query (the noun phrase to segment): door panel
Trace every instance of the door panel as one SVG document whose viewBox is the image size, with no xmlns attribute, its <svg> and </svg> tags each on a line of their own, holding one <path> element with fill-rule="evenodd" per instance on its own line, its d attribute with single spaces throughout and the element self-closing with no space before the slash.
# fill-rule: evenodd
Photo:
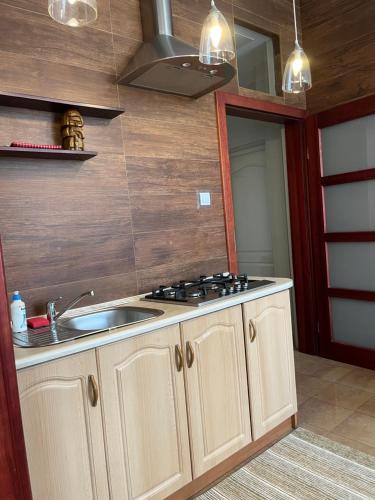
<svg viewBox="0 0 375 500">
<path fill-rule="evenodd" d="M 154 499 L 162 499 L 182 487 L 191 480 L 191 471 L 183 371 L 178 372 L 175 363 L 175 345 L 180 345 L 180 332 L 178 326 L 172 326 L 152 333 L 102 347 L 97 350 L 101 381 L 103 392 L 105 431 L 107 440 L 110 486 L 113 500 Z"/>
<path fill-rule="evenodd" d="M 251 442 L 249 407 L 247 388 L 245 355 L 241 306 L 237 306 L 182 323 L 181 328 L 184 347 L 189 341 L 194 357 L 192 364 L 186 371 L 186 387 L 190 429 L 191 446 L 194 478 L 199 476 Z"/>
<path fill-rule="evenodd" d="M 90 405 L 88 387 L 88 375 L 93 375 L 97 381 L 95 351 L 83 353 L 22 370 L 18 372 L 18 381 L 25 438 L 33 497 L 34 500 L 69 500 L 76 498 L 82 500 L 103 500 L 109 498 L 100 402 L 94 407 Z"/>
<path fill-rule="evenodd" d="M 375 368 L 375 332 L 372 327 L 375 316 L 375 282 L 373 269 L 375 236 L 375 95 L 343 105 L 308 118 L 306 122 L 309 158 L 309 183 L 315 269 L 315 286 L 317 299 L 319 351 L 320 355 L 370 368 Z"/>
<path fill-rule="evenodd" d="M 252 431 L 253 439 L 257 439 L 297 412 L 291 321 L 290 315 L 289 292 L 286 291 L 243 304 L 248 375 L 250 398 Z"/>
</svg>

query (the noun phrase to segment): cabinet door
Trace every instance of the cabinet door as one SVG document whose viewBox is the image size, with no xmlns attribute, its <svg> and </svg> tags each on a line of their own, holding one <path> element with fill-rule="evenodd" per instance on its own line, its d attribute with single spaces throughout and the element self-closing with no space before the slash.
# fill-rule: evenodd
<svg viewBox="0 0 375 500">
<path fill-rule="evenodd" d="M 241 306 L 238 306 L 181 323 L 182 335 L 188 368 L 186 370 L 186 385 L 193 469 L 193 477 L 199 476 L 243 447 L 251 441 L 251 435 L 244 341 Z"/>
<path fill-rule="evenodd" d="M 245 331 L 250 399 L 252 430 L 254 440 L 259 438 L 292 415 L 297 412 L 293 349 L 289 294 L 289 290 L 243 304 L 244 313 Z"/>
<path fill-rule="evenodd" d="M 183 372 L 176 369 L 175 346 L 180 346 L 179 326 L 173 326 L 151 333 L 99 348 L 97 352 L 101 383 L 103 391 L 105 432 L 108 450 L 110 488 L 113 500 L 154 499 L 162 499 L 180 488 L 191 480 L 191 471 Z"/>
<path fill-rule="evenodd" d="M 89 375 L 94 376 L 97 383 L 97 374 L 95 353 L 94 350 L 18 371 L 18 382 L 20 395 L 22 416 L 33 497 L 34 500 L 70 500 L 74 499 L 87 500 L 101 500 L 109 498 L 102 424 L 100 398 L 96 406 L 91 406 L 94 402 L 93 385 L 88 380 Z"/>
</svg>

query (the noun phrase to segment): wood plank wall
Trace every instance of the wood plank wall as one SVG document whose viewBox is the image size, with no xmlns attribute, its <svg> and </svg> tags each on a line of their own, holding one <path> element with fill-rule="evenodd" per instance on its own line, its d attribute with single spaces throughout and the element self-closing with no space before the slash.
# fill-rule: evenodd
<svg viewBox="0 0 375 500">
<path fill-rule="evenodd" d="M 0 89 L 104 105 L 124 105 L 127 113 L 111 122 L 93 118 L 85 119 L 86 148 L 100 151 L 97 157 L 84 163 L 0 158 L 0 231 L 3 241 L 8 290 L 20 289 L 26 300 L 29 314 L 44 312 L 45 302 L 60 295 L 67 299 L 91 288 L 96 290 L 95 302 L 136 294 L 163 283 L 227 268 L 214 96 L 210 94 L 196 101 L 117 85 L 113 82 L 142 41 L 138 0 L 98 0 L 99 16 L 95 25 L 79 29 L 65 27 L 52 21 L 46 11 L 46 0 L 0 0 Z M 217 5 L 232 23 L 234 17 L 280 35 L 282 67 L 293 45 L 292 0 L 218 0 Z M 12 139 L 44 143 L 58 141 L 60 117 L 41 112 L 0 108 L 0 144 L 8 145 Z M 209 0 L 172 0 L 175 35 L 198 47 L 201 25 L 209 7 Z M 212 191 L 213 208 L 197 210 L 197 190 Z M 245 93 L 234 80 L 225 90 Z M 304 99 L 292 97 L 287 102 L 301 107 L 305 105 Z M 282 96 L 269 99 L 284 102 Z M 256 94 L 259 98 L 268 99 L 264 94 Z"/>
<path fill-rule="evenodd" d="M 333 106 L 375 93 L 375 2 L 371 0 L 329 0 L 325 1 L 307 0 L 301 0 L 302 28 L 304 47 L 311 61 L 313 85 L 307 96 L 307 107 L 310 112 L 316 112 L 333 107 Z"/>
</svg>

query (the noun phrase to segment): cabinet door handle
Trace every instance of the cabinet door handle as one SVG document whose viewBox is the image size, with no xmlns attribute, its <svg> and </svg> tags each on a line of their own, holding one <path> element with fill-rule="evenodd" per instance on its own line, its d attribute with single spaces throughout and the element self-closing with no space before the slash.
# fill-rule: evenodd
<svg viewBox="0 0 375 500">
<path fill-rule="evenodd" d="M 99 396 L 99 391 L 97 383 L 95 378 L 94 375 L 89 375 L 88 378 L 89 385 L 89 389 L 91 404 L 94 407 L 96 407 L 98 402 Z"/>
<path fill-rule="evenodd" d="M 250 340 L 251 344 L 256 338 L 257 333 L 255 324 L 253 320 L 251 318 L 249 322 L 250 336 Z"/>
<path fill-rule="evenodd" d="M 179 372 L 182 370 L 183 366 L 183 356 L 182 351 L 180 345 L 176 344 L 178 345 L 175 345 L 175 359 L 177 371 Z"/>
<path fill-rule="evenodd" d="M 194 352 L 190 341 L 187 341 L 186 344 L 186 359 L 188 368 L 191 368 L 192 364 L 193 366 L 195 355 L 194 357 Z"/>
</svg>

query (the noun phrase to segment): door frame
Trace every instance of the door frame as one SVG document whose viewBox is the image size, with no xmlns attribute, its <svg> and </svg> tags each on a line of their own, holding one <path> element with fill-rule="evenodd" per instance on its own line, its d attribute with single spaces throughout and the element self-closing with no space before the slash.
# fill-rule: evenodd
<svg viewBox="0 0 375 500">
<path fill-rule="evenodd" d="M 285 124 L 286 158 L 287 162 L 288 194 L 292 252 L 293 274 L 295 293 L 298 339 L 298 349 L 302 352 L 313 354 L 317 354 L 317 327 L 315 306 L 314 287 L 312 281 L 313 263 L 310 224 L 310 212 L 308 200 L 307 163 L 305 137 L 305 127 L 306 111 L 302 109 L 243 96 L 222 92 L 216 92 L 216 106 L 222 185 L 228 264 L 228 270 L 237 274 L 238 270 L 235 237 L 235 227 L 231 179 L 228 132 L 226 114 Z"/>
<path fill-rule="evenodd" d="M 326 247 L 327 242 L 362 242 L 375 241 L 375 231 L 329 233 L 325 232 L 324 186 L 363 181 L 375 179 L 375 167 L 370 169 L 327 176 L 323 176 L 322 165 L 320 131 L 323 128 L 366 116 L 375 113 L 375 94 L 346 103 L 310 116 L 306 119 L 306 132 L 309 161 L 308 177 L 311 212 L 311 228 L 313 241 L 317 243 L 313 246 L 313 256 L 315 293 L 317 298 L 317 319 L 319 324 L 318 335 L 319 355 L 343 362 L 374 369 L 375 365 L 374 350 L 357 347 L 332 341 L 331 317 L 329 303 L 329 297 L 334 297 L 372 301 L 375 302 L 375 291 L 330 288 Z"/>
<path fill-rule="evenodd" d="M 0 493 L 0 497 L 9 500 L 32 500 L 31 488 L 30 484 L 22 422 L 15 361 L 10 323 L 7 292 L 1 242 L 0 240 Z"/>
</svg>

